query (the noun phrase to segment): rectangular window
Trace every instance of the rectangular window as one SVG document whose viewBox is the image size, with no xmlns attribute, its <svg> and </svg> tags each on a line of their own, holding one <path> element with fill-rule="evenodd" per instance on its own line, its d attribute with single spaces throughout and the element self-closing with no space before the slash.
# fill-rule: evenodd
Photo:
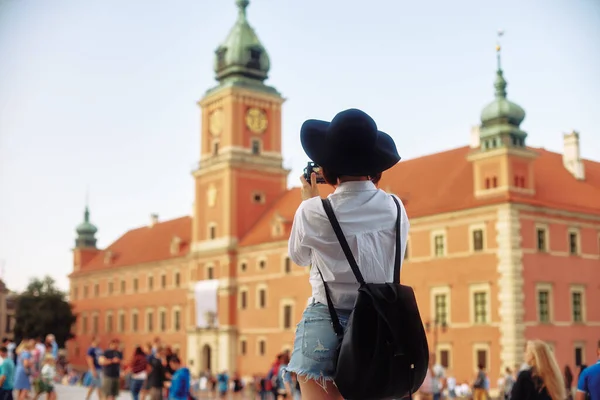
<svg viewBox="0 0 600 400">
<path fill-rule="evenodd" d="M 133 280 L 133 288 L 134 292 L 137 292 L 138 290 L 138 280 L 139 279 L 135 278 Z"/>
<path fill-rule="evenodd" d="M 207 271 L 206 276 L 207 274 L 207 279 L 210 280 L 214 279 L 214 269 L 211 265 L 210 267 L 207 267 Z"/>
<path fill-rule="evenodd" d="M 166 286 L 166 275 L 162 275 L 161 278 L 161 288 L 163 288 L 163 290 Z"/>
<path fill-rule="evenodd" d="M 153 330 L 153 312 L 148 312 L 147 315 L 147 328 L 148 332 L 152 332 Z"/>
<path fill-rule="evenodd" d="M 487 322 L 487 292 L 476 292 L 472 295 L 474 295 L 474 322 L 477 324 L 483 324 Z"/>
<path fill-rule="evenodd" d="M 111 333 L 113 330 L 113 317 L 112 315 L 108 315 L 106 320 L 107 324 L 106 329 L 107 333 Z"/>
<path fill-rule="evenodd" d="M 569 253 L 572 255 L 576 255 L 579 253 L 578 250 L 578 234 L 575 232 L 570 232 L 569 235 Z"/>
<path fill-rule="evenodd" d="M 264 289 L 260 289 L 259 292 L 259 308 L 265 308 L 266 306 L 266 290 Z"/>
<path fill-rule="evenodd" d="M 442 235 L 436 235 L 434 238 L 434 243 L 435 255 L 436 257 L 440 257 L 444 255 L 444 236 Z"/>
<path fill-rule="evenodd" d="M 483 250 L 483 230 L 481 229 L 475 229 L 477 230 L 473 230 L 472 234 L 473 236 L 472 241 L 473 239 L 473 250 L 475 251 L 479 251 Z"/>
<path fill-rule="evenodd" d="M 262 340 L 260 340 L 259 343 L 259 354 L 261 355 L 265 355 L 266 351 L 266 341 Z"/>
<path fill-rule="evenodd" d="M 123 313 L 122 312 L 119 316 L 119 330 L 120 332 L 124 332 L 126 327 L 125 326 L 125 314 Z"/>
<path fill-rule="evenodd" d="M 111 294 L 113 293 L 114 289 L 114 283 L 112 282 L 108 282 L 108 293 Z"/>
<path fill-rule="evenodd" d="M 96 298 L 99 294 L 99 284 L 94 284 L 94 295 Z"/>
<path fill-rule="evenodd" d="M 240 351 L 241 355 L 246 355 L 247 351 L 247 342 L 245 340 L 241 340 L 240 343 Z"/>
<path fill-rule="evenodd" d="M 574 350 L 575 364 L 575 366 L 579 367 L 579 366 L 583 365 L 583 347 L 579 346 L 576 346 Z"/>
<path fill-rule="evenodd" d="M 286 329 L 290 329 L 292 326 L 292 306 L 290 305 L 285 305 L 283 308 L 283 328 Z"/>
<path fill-rule="evenodd" d="M 583 322 L 583 299 L 582 292 L 578 291 L 571 292 L 572 300 L 572 317 L 573 321 L 578 323 Z"/>
<path fill-rule="evenodd" d="M 86 298 L 88 297 L 88 287 L 87 285 L 83 287 L 83 297 Z"/>
<path fill-rule="evenodd" d="M 181 326 L 180 317 L 180 311 L 178 310 L 177 309 L 174 313 L 174 327 L 175 331 L 179 331 Z"/>
<path fill-rule="evenodd" d="M 83 316 L 82 321 L 82 331 L 84 334 L 87 333 L 88 329 L 88 320 L 87 316 Z"/>
<path fill-rule="evenodd" d="M 291 261 L 289 257 L 286 257 L 285 260 L 285 268 L 284 266 L 285 273 L 290 273 L 291 271 Z"/>
<path fill-rule="evenodd" d="M 487 368 L 487 350 L 481 349 L 480 349 L 478 350 L 477 351 L 476 357 L 477 361 L 477 367 L 482 366 L 485 368 L 486 366 Z"/>
<path fill-rule="evenodd" d="M 241 291 L 240 294 L 240 308 L 242 309 L 246 309 L 247 307 L 247 292 L 245 291 Z"/>
<path fill-rule="evenodd" d="M 538 251 L 547 251 L 546 236 L 546 230 L 543 228 L 538 228 L 537 231 L 537 247 Z"/>
<path fill-rule="evenodd" d="M 148 289 L 151 290 L 153 289 L 153 278 L 154 277 L 150 276 L 148 278 Z"/>
<path fill-rule="evenodd" d="M 253 155 L 259 155 L 260 153 L 260 141 L 257 139 L 253 139 L 251 143 L 251 151 Z"/>
<path fill-rule="evenodd" d="M 181 284 L 180 279 L 181 281 L 180 273 L 178 272 L 176 273 L 175 274 L 175 285 L 176 287 L 180 287 L 180 282 Z"/>
<path fill-rule="evenodd" d="M 138 318 L 138 314 L 136 313 L 135 312 L 132 316 L 132 330 L 133 332 L 137 332 L 138 330 L 138 325 L 139 321 Z"/>
<path fill-rule="evenodd" d="M 550 292 L 547 290 L 539 290 L 538 293 L 538 317 L 540 322 L 545 323 L 550 322 Z"/>
<path fill-rule="evenodd" d="M 92 318 L 92 332 L 93 334 L 97 334 L 98 332 L 98 315 L 94 315 Z"/>
<path fill-rule="evenodd" d="M 120 284 L 120 289 L 121 293 L 125 293 L 126 289 L 126 284 L 125 280 L 122 280 Z"/>
<path fill-rule="evenodd" d="M 165 311 L 161 311 L 160 316 L 160 328 L 162 332 L 166 331 L 167 326 L 166 317 L 166 313 Z"/>
<path fill-rule="evenodd" d="M 450 362 L 450 350 L 444 349 L 442 350 L 440 350 L 440 363 L 445 369 L 449 368 Z"/>
<path fill-rule="evenodd" d="M 435 303 L 435 320 L 438 324 L 443 325 L 447 324 L 447 301 L 446 294 L 436 294 L 434 299 Z"/>
<path fill-rule="evenodd" d="M 215 239 L 216 237 L 216 228 L 214 225 L 209 227 L 209 238 L 211 239 Z"/>
</svg>

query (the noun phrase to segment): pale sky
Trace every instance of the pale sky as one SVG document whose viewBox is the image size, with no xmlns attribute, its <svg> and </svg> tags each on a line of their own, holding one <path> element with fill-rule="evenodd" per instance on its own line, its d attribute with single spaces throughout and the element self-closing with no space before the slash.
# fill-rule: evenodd
<svg viewBox="0 0 600 400">
<path fill-rule="evenodd" d="M 0 0 L 0 265 L 4 264 L 3 278 L 11 289 L 22 290 L 31 277 L 51 274 L 65 290 L 68 286 L 76 226 L 82 219 L 87 187 L 90 194 L 91 220 L 98 228 L 99 247 L 107 246 L 127 230 L 147 224 L 151 213 L 159 213 L 161 221 L 191 213 L 193 182 L 190 172 L 199 158 L 199 110 L 196 103 L 215 82 L 212 68 L 214 52 L 236 19 L 235 0 Z M 307 160 L 299 145 L 299 127 L 306 118 L 330 119 L 343 108 L 362 108 L 373 116 L 381 129 L 393 135 L 403 159 L 467 145 L 471 126 L 478 123 L 480 110 L 493 98 L 496 31 L 503 28 L 503 62 L 509 97 L 528 112 L 523 127 L 529 134 L 527 144 L 562 152 L 562 131 L 580 130 L 583 156 L 600 161 L 600 0 L 407 1 L 403 0 L 251 0 L 247 16 L 270 54 L 272 68 L 269 81 L 288 99 L 283 108 L 283 137 L 285 165 L 293 169 L 289 181 L 294 186 Z"/>
</svg>

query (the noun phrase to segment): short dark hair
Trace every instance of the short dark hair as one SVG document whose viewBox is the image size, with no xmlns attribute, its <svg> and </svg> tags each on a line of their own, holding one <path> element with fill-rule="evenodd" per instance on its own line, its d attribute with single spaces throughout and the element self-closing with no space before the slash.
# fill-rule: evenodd
<svg viewBox="0 0 600 400">
<path fill-rule="evenodd" d="M 321 170 L 323 177 L 328 184 L 334 186 L 338 185 L 338 180 L 344 175 L 328 169 L 322 168 Z M 380 171 L 379 173 L 369 176 L 370 180 L 376 185 L 377 185 L 383 175 Z"/>
<path fill-rule="evenodd" d="M 1 347 L 0 348 L 0 353 L 7 353 L 8 351 L 7 347 L 3 346 Z"/>
<path fill-rule="evenodd" d="M 179 358 L 180 357 L 174 356 L 168 361 L 178 364 L 182 363 L 181 362 Z"/>
</svg>

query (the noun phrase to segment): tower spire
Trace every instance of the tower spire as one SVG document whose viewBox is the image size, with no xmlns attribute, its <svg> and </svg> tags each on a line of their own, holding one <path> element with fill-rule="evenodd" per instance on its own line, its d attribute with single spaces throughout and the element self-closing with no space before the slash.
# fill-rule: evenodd
<svg viewBox="0 0 600 400">
<path fill-rule="evenodd" d="M 497 33 L 496 49 L 497 57 L 497 66 L 496 79 L 494 84 L 495 88 L 495 98 L 506 98 L 507 93 L 506 91 L 507 83 L 503 76 L 503 71 L 501 67 L 501 50 L 502 48 L 500 42 L 500 38 L 504 35 L 504 31 L 500 29 Z"/>
<path fill-rule="evenodd" d="M 246 10 L 249 4 L 249 0 L 236 0 L 236 4 L 239 10 L 238 16 L 238 20 L 246 20 Z"/>
</svg>

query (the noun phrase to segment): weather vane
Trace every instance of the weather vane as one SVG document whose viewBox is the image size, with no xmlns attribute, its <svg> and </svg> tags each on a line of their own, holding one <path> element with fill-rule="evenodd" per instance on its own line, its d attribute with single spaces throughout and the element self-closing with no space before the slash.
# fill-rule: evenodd
<svg viewBox="0 0 600 400">
<path fill-rule="evenodd" d="M 500 39 L 504 34 L 504 30 L 500 29 L 497 32 L 496 50 L 497 54 L 497 66 L 498 70 L 501 70 L 501 50 Z"/>
</svg>

